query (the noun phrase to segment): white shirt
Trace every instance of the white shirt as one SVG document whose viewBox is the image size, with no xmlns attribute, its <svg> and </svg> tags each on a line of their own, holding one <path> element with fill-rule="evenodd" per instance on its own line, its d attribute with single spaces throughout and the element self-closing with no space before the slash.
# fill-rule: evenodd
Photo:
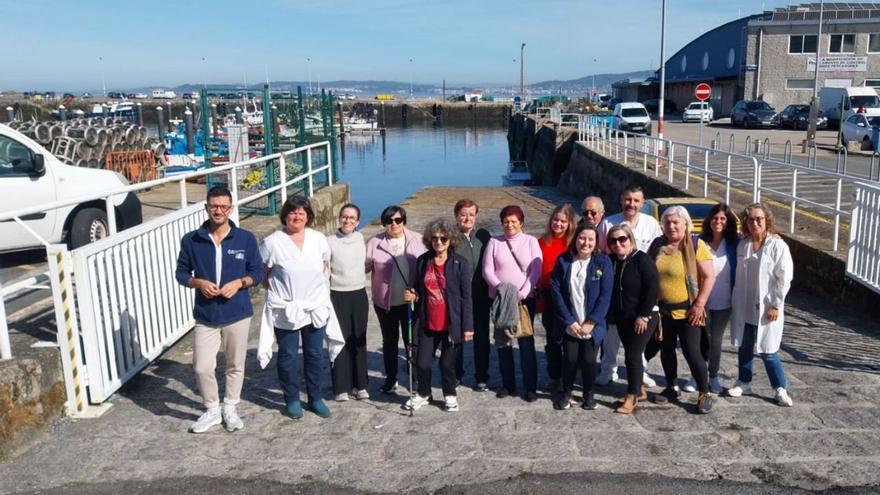
<svg viewBox="0 0 880 495">
<path fill-rule="evenodd" d="M 602 252 L 608 253 L 607 238 L 607 233 L 614 226 L 624 223 L 628 224 L 631 228 L 637 244 L 637 249 L 646 253 L 654 239 L 662 235 L 662 231 L 659 224 L 656 219 L 652 216 L 639 212 L 638 221 L 637 225 L 633 226 L 624 219 L 623 213 L 614 214 L 604 219 L 599 227 L 599 247 Z"/>
<path fill-rule="evenodd" d="M 746 277 L 743 281 L 746 291 L 746 295 L 745 300 L 747 304 L 743 320 L 746 324 L 755 325 L 757 326 L 761 318 L 759 313 L 760 307 L 761 297 L 759 293 L 759 285 L 758 281 L 760 273 L 760 267 L 764 246 L 756 251 L 750 249 L 746 250 L 745 255 L 741 261 L 745 266 L 745 273 Z M 751 240 L 742 241 L 751 244 Z"/>
<path fill-rule="evenodd" d="M 292 301 L 313 298 L 314 294 L 309 294 L 310 288 L 297 283 L 298 280 L 313 280 L 316 274 L 324 276 L 324 264 L 330 257 L 330 250 L 325 236 L 315 230 L 306 227 L 302 249 L 295 245 L 286 232 L 278 231 L 265 238 L 260 247 L 260 252 L 264 265 L 271 269 L 268 281 L 269 285 L 269 292 L 275 300 Z M 291 330 L 299 329 L 313 322 L 308 315 L 301 312 L 294 317 L 284 311 L 272 311 L 272 323 L 275 327 Z"/>
<path fill-rule="evenodd" d="M 722 240 L 717 250 L 713 249 L 710 243 L 706 243 L 713 256 L 713 265 L 715 276 L 715 283 L 706 304 L 707 310 L 722 310 L 731 308 L 732 303 L 731 300 L 732 293 L 731 280 L 731 267 L 728 261 L 727 251 L 729 247 L 726 240 Z"/>
<path fill-rule="evenodd" d="M 569 284 L 570 294 L 570 301 L 574 310 L 577 323 L 582 324 L 586 319 L 585 296 L 585 288 L 587 277 L 587 272 L 590 261 L 590 257 L 585 260 L 576 259 L 572 264 L 571 269 L 571 276 Z"/>
</svg>

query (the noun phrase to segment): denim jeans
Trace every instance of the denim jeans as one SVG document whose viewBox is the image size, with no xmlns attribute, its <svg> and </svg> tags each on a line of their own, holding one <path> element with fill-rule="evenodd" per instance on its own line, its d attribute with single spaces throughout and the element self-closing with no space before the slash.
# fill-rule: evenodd
<svg viewBox="0 0 880 495">
<path fill-rule="evenodd" d="M 738 351 L 739 377 L 740 382 L 751 383 L 753 376 L 754 349 L 757 333 L 757 328 L 755 325 L 745 324 L 742 341 Z M 763 362 L 771 384 L 774 390 L 780 387 L 787 389 L 787 381 L 784 372 L 781 360 L 776 352 L 772 353 L 763 353 L 759 354 Z"/>
<path fill-rule="evenodd" d="M 523 379 L 523 385 L 526 391 L 536 392 L 537 388 L 537 358 L 535 346 L 535 340 L 533 336 L 517 339 L 519 348 L 520 365 Z M 516 383 L 514 365 L 513 346 L 498 347 L 499 370 L 502 378 L 503 387 L 512 393 L 516 391 Z M 534 298 L 527 298 L 522 302 L 526 305 L 533 322 L 534 316 Z"/>
<path fill-rule="evenodd" d="M 277 371 L 286 404 L 300 400 L 299 350 L 300 338 L 302 338 L 303 356 L 303 365 L 309 402 L 324 399 L 323 381 L 326 371 L 326 362 L 323 347 L 325 327 L 314 328 L 311 324 L 296 330 L 274 329 L 278 347 Z"/>
</svg>

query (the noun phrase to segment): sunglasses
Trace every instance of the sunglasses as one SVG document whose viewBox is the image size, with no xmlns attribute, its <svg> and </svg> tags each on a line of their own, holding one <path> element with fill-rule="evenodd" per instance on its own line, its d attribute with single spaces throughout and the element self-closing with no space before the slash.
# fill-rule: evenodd
<svg viewBox="0 0 880 495">
<path fill-rule="evenodd" d="M 599 211 L 588 210 L 584 210 L 582 213 L 583 216 L 591 215 L 598 215 L 599 213 Z"/>
<path fill-rule="evenodd" d="M 404 223 L 404 219 L 401 217 L 395 217 L 390 219 L 384 223 L 383 224 L 384 226 L 388 226 L 392 224 L 393 223 L 399 225 Z"/>
<path fill-rule="evenodd" d="M 432 242 L 439 242 L 443 244 L 446 244 L 449 240 L 449 238 L 445 236 L 432 236 L 431 239 Z"/>
<path fill-rule="evenodd" d="M 625 235 L 621 236 L 608 238 L 608 244 L 611 245 L 617 244 L 621 244 L 621 245 L 629 241 L 629 237 Z"/>
</svg>

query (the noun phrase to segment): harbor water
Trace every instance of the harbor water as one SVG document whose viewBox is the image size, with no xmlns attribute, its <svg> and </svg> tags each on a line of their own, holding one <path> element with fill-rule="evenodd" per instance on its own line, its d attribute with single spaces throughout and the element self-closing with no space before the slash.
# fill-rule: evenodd
<svg viewBox="0 0 880 495">
<path fill-rule="evenodd" d="M 384 207 L 399 203 L 422 188 L 430 186 L 502 186 L 502 176 L 507 172 L 508 154 L 507 129 L 500 127 L 415 127 L 388 129 L 384 139 L 380 136 L 352 136 L 339 143 L 345 149 L 340 153 L 339 180 L 350 183 L 352 199 L 362 210 L 361 228 L 377 219 Z M 449 204 L 451 218 L 453 205 Z"/>
</svg>

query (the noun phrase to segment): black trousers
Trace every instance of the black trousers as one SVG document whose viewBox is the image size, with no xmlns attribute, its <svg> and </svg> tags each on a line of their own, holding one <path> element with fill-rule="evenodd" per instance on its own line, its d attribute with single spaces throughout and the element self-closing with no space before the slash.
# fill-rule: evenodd
<svg viewBox="0 0 880 495">
<path fill-rule="evenodd" d="M 402 334 L 403 343 L 407 353 L 408 358 L 410 345 L 408 333 L 408 313 L 407 304 L 402 305 L 392 306 L 389 310 L 385 310 L 375 305 L 374 306 L 379 322 L 383 340 L 382 347 L 383 356 L 386 378 L 393 381 L 397 381 L 398 371 L 398 357 L 399 349 L 398 344 Z"/>
<path fill-rule="evenodd" d="M 563 341 L 557 341 L 555 315 L 552 308 L 549 304 L 545 304 L 542 315 L 542 323 L 546 333 L 545 353 L 547 364 L 547 371 L 549 379 L 558 380 L 562 378 L 563 358 Z"/>
<path fill-rule="evenodd" d="M 490 312 L 492 301 L 484 296 L 473 298 L 473 314 L 474 328 L 473 349 L 474 371 L 476 382 L 488 383 L 489 379 L 490 353 L 491 348 L 490 339 Z"/>
<path fill-rule="evenodd" d="M 635 319 L 625 319 L 617 323 L 617 331 L 625 352 L 625 365 L 627 372 L 627 393 L 636 395 L 640 394 L 643 381 L 644 369 L 642 358 L 643 353 L 648 360 L 646 349 L 650 342 L 656 342 L 656 349 L 659 350 L 659 342 L 652 338 L 659 321 L 659 314 L 654 312 L 649 321 L 646 331 L 640 334 L 635 333 Z"/>
<path fill-rule="evenodd" d="M 683 354 L 700 393 L 709 393 L 707 360 L 708 354 L 708 339 L 704 339 L 704 329 L 690 324 L 687 319 L 674 319 L 670 316 L 663 315 L 662 319 L 663 331 L 663 340 L 661 344 L 661 361 L 668 386 L 673 386 L 677 377 L 677 366 L 676 343 L 680 341 Z"/>
<path fill-rule="evenodd" d="M 577 372 L 580 370 L 582 379 L 584 397 L 591 393 L 597 374 L 597 359 L 598 349 L 593 339 L 577 339 L 565 333 L 561 347 L 563 347 L 563 391 L 571 394 Z"/>
<path fill-rule="evenodd" d="M 333 306 L 340 324 L 342 335 L 345 341 L 345 346 L 333 363 L 331 371 L 334 394 L 338 395 L 349 392 L 353 389 L 362 390 L 367 389 L 368 382 L 367 371 L 367 326 L 369 305 L 366 288 L 353 291 L 331 291 L 330 295 Z"/>
<path fill-rule="evenodd" d="M 458 358 L 458 349 L 462 346 L 453 344 L 449 337 L 448 331 L 439 332 L 426 329 L 422 329 L 418 339 L 416 364 L 418 376 L 418 394 L 423 397 L 430 397 L 431 391 L 433 358 L 437 348 L 441 348 L 440 361 L 439 359 L 443 396 L 456 396 L 456 362 Z"/>
</svg>

